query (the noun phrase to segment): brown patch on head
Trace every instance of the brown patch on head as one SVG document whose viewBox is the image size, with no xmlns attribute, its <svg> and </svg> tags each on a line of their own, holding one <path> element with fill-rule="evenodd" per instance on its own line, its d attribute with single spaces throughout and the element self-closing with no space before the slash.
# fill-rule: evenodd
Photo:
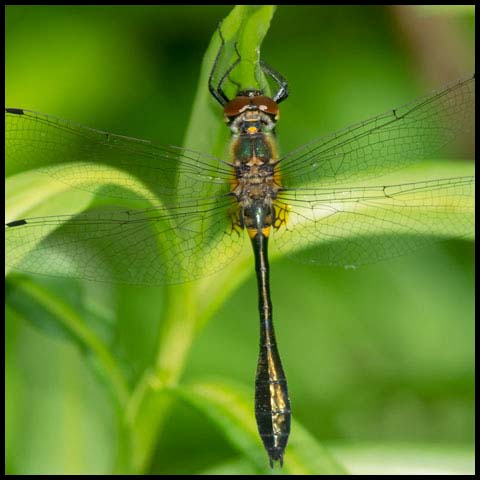
<svg viewBox="0 0 480 480">
<path fill-rule="evenodd" d="M 253 97 L 250 101 L 262 111 L 270 115 L 277 116 L 279 111 L 278 105 L 274 100 L 269 97 L 261 95 L 262 96 Z"/>
<path fill-rule="evenodd" d="M 250 104 L 250 98 L 246 96 L 237 96 L 225 105 L 224 109 L 224 113 L 226 117 L 233 117 L 238 115 L 248 108 Z"/>
<path fill-rule="evenodd" d="M 234 117 L 251 108 L 256 108 L 261 111 L 273 116 L 278 116 L 279 110 L 277 103 L 269 97 L 261 95 L 255 96 L 249 96 L 239 95 L 226 104 L 224 108 L 224 113 L 226 117 Z"/>
</svg>

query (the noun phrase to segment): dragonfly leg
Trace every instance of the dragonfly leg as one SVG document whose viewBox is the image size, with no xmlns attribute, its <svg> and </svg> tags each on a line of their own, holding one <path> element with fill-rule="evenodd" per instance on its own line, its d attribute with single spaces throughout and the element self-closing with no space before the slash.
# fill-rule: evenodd
<svg viewBox="0 0 480 480">
<path fill-rule="evenodd" d="M 239 51 L 238 48 L 238 42 L 235 42 L 234 47 L 235 51 L 237 55 L 237 59 L 236 60 L 227 71 L 225 75 L 222 78 L 221 83 L 223 83 L 224 79 L 227 78 L 233 84 L 237 87 L 237 92 L 241 91 L 241 87 L 240 83 L 228 77 L 228 76 L 233 69 L 238 65 L 241 60 L 241 56 Z"/>
<path fill-rule="evenodd" d="M 227 70 L 223 75 L 216 86 L 214 84 L 214 76 L 217 69 L 219 60 L 225 46 L 225 40 L 221 31 L 221 22 L 217 28 L 221 41 L 221 45 L 218 51 L 216 56 L 210 73 L 209 78 L 208 84 L 209 90 L 213 97 L 224 107 L 230 100 L 225 93 L 223 89 L 223 85 L 231 72 L 239 63 L 241 59 L 239 52 L 238 53 L 237 43 L 235 43 L 235 50 L 238 57 L 235 61 Z M 232 81 L 232 83 L 235 83 L 238 88 L 238 83 Z"/>
<path fill-rule="evenodd" d="M 284 100 L 288 97 L 288 83 L 286 79 L 277 71 L 265 62 L 263 60 L 259 60 L 259 65 L 263 72 L 272 78 L 277 84 L 279 88 L 272 98 L 277 104 Z"/>
<path fill-rule="evenodd" d="M 232 81 L 229 77 L 230 74 L 236 66 L 240 63 L 241 59 L 240 55 L 237 48 L 237 42 L 235 42 L 235 50 L 238 56 L 238 57 L 234 62 L 226 71 L 223 75 L 219 82 L 217 87 L 217 91 L 225 98 L 229 101 L 228 98 L 224 92 L 222 87 L 225 82 L 227 78 L 239 88 L 240 86 L 238 82 Z"/>
</svg>

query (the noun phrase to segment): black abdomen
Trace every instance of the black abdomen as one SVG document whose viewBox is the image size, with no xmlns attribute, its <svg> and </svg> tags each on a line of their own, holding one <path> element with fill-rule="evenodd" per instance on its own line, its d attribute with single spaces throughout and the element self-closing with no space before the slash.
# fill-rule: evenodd
<svg viewBox="0 0 480 480">
<path fill-rule="evenodd" d="M 256 229 L 256 234 L 251 236 L 252 245 L 254 250 L 259 298 L 260 328 L 260 349 L 255 382 L 255 414 L 259 433 L 269 456 L 271 467 L 276 460 L 282 465 L 284 452 L 287 444 L 290 428 L 291 411 L 286 378 L 282 366 L 276 342 L 272 319 L 272 307 L 269 286 L 268 237 Z"/>
<path fill-rule="evenodd" d="M 290 429 L 291 410 L 286 379 L 275 343 L 260 344 L 260 354 L 257 368 L 255 396 L 255 414 L 259 433 L 270 458 L 270 463 L 277 461 L 283 462 L 283 456 L 288 440 Z M 270 335 L 274 339 L 273 330 Z"/>
</svg>

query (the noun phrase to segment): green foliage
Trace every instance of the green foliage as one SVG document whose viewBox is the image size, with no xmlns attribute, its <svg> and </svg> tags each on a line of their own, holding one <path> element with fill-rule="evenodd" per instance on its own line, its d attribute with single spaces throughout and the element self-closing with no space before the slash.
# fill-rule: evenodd
<svg viewBox="0 0 480 480">
<path fill-rule="evenodd" d="M 269 467 L 265 463 L 265 457 L 262 451 L 262 447 L 251 411 L 251 392 L 243 386 L 229 384 L 221 380 L 200 382 L 180 388 L 177 393 L 182 398 L 200 410 L 219 426 L 227 438 L 242 454 L 257 474 L 269 474 Z M 289 463 L 284 465 L 283 473 L 298 475 L 318 474 L 331 475 L 346 474 L 345 469 L 338 464 L 332 457 L 301 425 L 294 421 L 292 427 L 292 440 L 289 444 Z M 231 474 L 236 473 L 233 468 Z"/>
<path fill-rule="evenodd" d="M 219 436 L 228 440 L 231 450 L 219 444 L 219 453 L 208 466 L 194 461 L 188 472 L 268 473 L 267 460 L 254 426 L 252 384 L 257 342 L 254 329 L 248 329 L 246 320 L 256 319 L 254 280 L 245 281 L 251 270 L 248 250 L 219 275 L 196 282 L 164 288 L 93 285 L 83 282 L 45 280 L 13 274 L 7 277 L 7 430 L 6 441 L 7 471 L 11 473 L 155 473 L 168 471 L 169 458 L 157 443 L 173 443 L 177 434 L 176 413 L 180 398 L 204 419 L 188 419 L 183 439 L 198 431 L 195 424 L 213 424 L 217 430 L 203 442 L 199 434 L 194 442 L 207 443 Z M 302 285 L 292 285 L 299 271 L 282 263 L 280 252 L 274 252 L 280 262 L 273 267 L 274 299 L 281 347 L 287 345 L 290 336 L 297 346 L 285 349 L 287 371 L 298 372 L 290 377 L 295 420 L 282 474 L 343 474 L 346 470 L 316 438 L 360 439 L 362 430 L 373 438 L 388 441 L 436 439 L 464 427 L 454 440 L 464 445 L 470 442 L 471 363 L 469 336 L 471 311 L 471 256 L 468 245 L 458 243 L 452 256 L 442 249 L 428 253 L 424 264 L 417 256 L 413 261 L 347 277 L 345 272 L 321 274 L 302 266 Z M 8 176 L 7 219 L 58 213 L 68 205 L 68 213 L 82 212 L 91 205 L 92 198 L 29 171 Z M 183 145 L 223 157 L 228 132 L 220 120 L 220 112 L 206 88 L 209 71 L 220 43 L 215 30 L 204 57 Z M 236 39 L 244 61 L 233 78 L 245 85 L 257 81 L 254 62 L 273 15 L 274 7 L 238 6 L 223 20 L 221 28 L 228 45 L 222 62 L 231 63 Z M 305 107 L 304 118 L 289 111 L 296 120 L 284 129 L 286 144 L 296 136 L 300 145 L 308 123 L 318 118 L 318 104 L 308 106 L 300 91 L 297 100 Z M 474 167 L 460 162 L 433 164 L 421 175 L 440 170 L 444 176 L 470 175 Z M 128 45 L 116 45 L 104 55 L 123 53 L 131 67 L 117 76 L 135 82 L 132 71 L 145 60 L 130 53 Z M 27 106 L 28 77 L 22 74 L 22 80 L 7 90 L 10 106 Z M 168 100 L 151 110 L 150 115 L 190 107 L 189 99 L 167 82 L 175 102 L 168 107 Z M 292 71 L 297 63 L 306 60 L 304 51 L 290 52 L 287 40 L 276 53 L 276 62 L 290 56 Z M 76 85 L 73 77 L 65 98 L 91 98 L 92 85 Z M 309 70 L 304 83 L 299 79 L 290 81 L 312 97 L 320 87 Z M 180 143 L 178 130 L 168 130 L 177 121 L 170 119 L 160 130 L 165 143 Z M 171 459 L 171 470 L 181 469 L 190 458 L 181 447 Z M 89 45 L 79 45 L 64 57 L 87 58 L 90 54 Z M 115 100 L 121 86 L 103 78 L 105 94 Z M 412 437 L 402 427 L 406 419 L 420 419 Z M 224 373 L 220 380 L 201 381 L 203 370 Z M 52 21 L 55 12 L 38 10 L 37 20 Z M 48 78 L 42 84 L 43 65 L 37 66 L 39 89 L 47 90 Z M 91 25 L 92 41 L 110 33 Z M 242 385 L 224 380 L 243 370 Z M 397 66 L 387 64 L 385 77 L 396 78 Z M 68 15 L 57 34 L 67 30 L 75 15 Z M 57 419 L 64 431 L 57 433 L 47 419 Z M 432 300 L 430 313 L 423 313 L 425 297 Z M 421 317 L 412 334 L 408 319 Z M 42 358 L 52 371 L 46 371 L 34 358 Z M 38 110 L 56 112 L 54 99 L 49 109 L 39 105 Z M 404 312 L 392 307 L 397 296 Z M 46 407 L 51 416 L 36 418 Z M 216 21 L 213 15 L 205 21 L 210 28 Z M 74 355 L 72 345 L 81 352 L 81 361 Z M 27 319 L 35 326 L 34 330 L 18 319 Z M 382 410 L 400 413 L 390 419 Z M 189 69 L 191 92 L 196 81 Z M 25 358 L 24 364 L 12 363 L 16 357 Z M 35 347 L 26 356 L 24 345 Z M 19 371 L 31 380 L 25 384 Z M 426 278 L 425 267 L 434 271 Z M 328 112 L 328 97 L 322 105 Z M 450 401 L 454 409 L 443 406 Z M 394 96 L 405 86 L 398 86 Z"/>
</svg>

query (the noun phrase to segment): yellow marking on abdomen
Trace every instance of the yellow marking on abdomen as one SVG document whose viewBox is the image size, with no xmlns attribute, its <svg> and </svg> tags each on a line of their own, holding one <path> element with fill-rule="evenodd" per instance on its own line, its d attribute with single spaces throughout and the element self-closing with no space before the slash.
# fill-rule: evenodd
<svg viewBox="0 0 480 480">
<path fill-rule="evenodd" d="M 257 234 L 258 233 L 258 229 L 254 228 L 247 228 L 248 236 L 249 234 L 250 239 L 253 239 Z M 269 237 L 270 233 L 270 226 L 268 226 L 261 229 L 261 232 L 264 237 Z"/>
</svg>

